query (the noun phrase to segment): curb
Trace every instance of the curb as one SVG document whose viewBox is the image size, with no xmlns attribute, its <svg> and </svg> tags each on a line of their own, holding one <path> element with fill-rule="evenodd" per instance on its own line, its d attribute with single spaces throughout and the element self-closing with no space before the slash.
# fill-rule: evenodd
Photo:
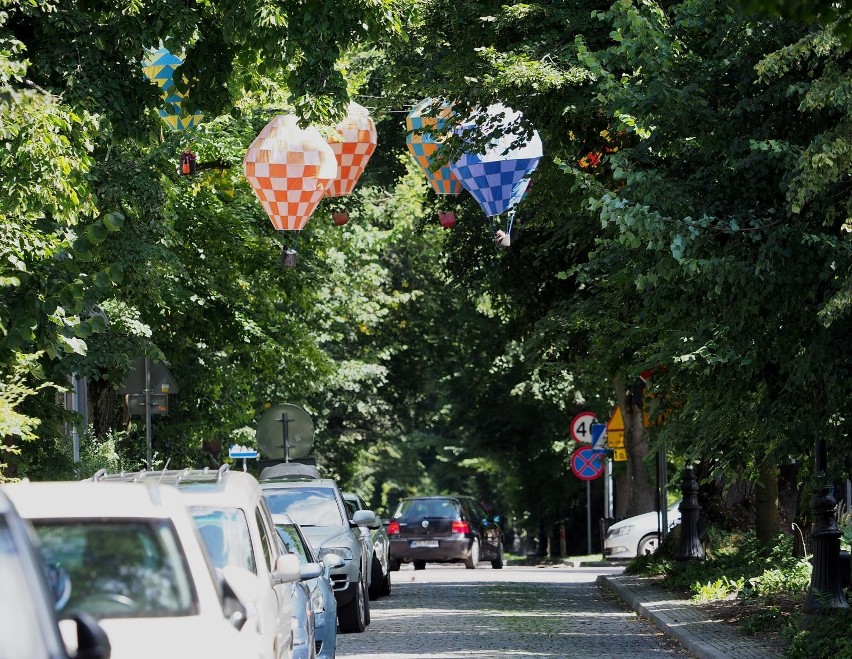
<svg viewBox="0 0 852 659">
<path fill-rule="evenodd" d="M 652 621 L 665 633 L 675 638 L 691 653 L 698 659 L 736 659 L 736 657 L 722 652 L 706 643 L 665 614 L 648 609 L 638 595 L 607 575 L 599 575 L 596 581 L 597 585 L 607 588 L 619 597 L 631 608 L 644 617 Z"/>
</svg>

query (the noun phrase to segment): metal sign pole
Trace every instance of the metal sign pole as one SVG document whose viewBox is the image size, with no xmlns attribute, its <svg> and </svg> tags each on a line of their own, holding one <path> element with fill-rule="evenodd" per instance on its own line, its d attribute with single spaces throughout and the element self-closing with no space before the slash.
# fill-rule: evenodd
<svg viewBox="0 0 852 659">
<path fill-rule="evenodd" d="M 610 457 L 605 457 L 604 490 L 604 516 L 607 520 L 612 517 L 612 461 Z"/>
<path fill-rule="evenodd" d="M 147 451 L 147 470 L 152 471 L 152 443 L 151 420 L 151 377 L 150 360 L 146 355 L 144 365 L 145 389 L 144 387 L 145 401 L 146 435 Z"/>
<path fill-rule="evenodd" d="M 285 462 L 289 464 L 290 458 L 289 429 L 289 424 L 291 421 L 288 417 L 287 413 L 283 411 L 280 421 L 283 427 L 283 444 L 282 448 L 284 449 Z"/>
<path fill-rule="evenodd" d="M 665 539 L 669 531 L 668 522 L 667 471 L 667 453 L 665 444 L 659 449 L 660 481 L 659 485 L 660 499 L 660 515 L 661 539 Z"/>
<path fill-rule="evenodd" d="M 591 481 L 587 479 L 586 484 L 587 506 L 587 555 L 591 555 L 592 551 L 592 532 L 591 509 Z"/>
</svg>

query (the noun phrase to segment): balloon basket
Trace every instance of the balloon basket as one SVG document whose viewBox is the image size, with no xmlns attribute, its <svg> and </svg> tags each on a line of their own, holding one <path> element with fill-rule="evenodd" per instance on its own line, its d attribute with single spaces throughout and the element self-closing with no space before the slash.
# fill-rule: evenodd
<svg viewBox="0 0 852 659">
<path fill-rule="evenodd" d="M 282 267 L 289 268 L 296 268 L 297 262 L 297 254 L 296 250 L 288 248 L 284 248 L 282 252 L 281 259 L 281 263 Z"/>
</svg>

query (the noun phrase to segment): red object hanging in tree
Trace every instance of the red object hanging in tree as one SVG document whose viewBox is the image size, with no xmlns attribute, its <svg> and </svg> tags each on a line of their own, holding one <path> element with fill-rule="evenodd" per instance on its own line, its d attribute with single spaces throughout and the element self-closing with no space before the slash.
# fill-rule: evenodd
<svg viewBox="0 0 852 659">
<path fill-rule="evenodd" d="M 196 155 L 191 150 L 187 149 L 183 151 L 181 158 L 181 164 L 180 171 L 181 175 L 191 175 L 196 173 Z"/>
<path fill-rule="evenodd" d="M 448 212 L 443 212 L 439 213 L 439 221 L 441 225 L 444 229 L 451 229 L 455 227 L 457 223 L 457 220 L 454 212 L 450 211 Z"/>
</svg>

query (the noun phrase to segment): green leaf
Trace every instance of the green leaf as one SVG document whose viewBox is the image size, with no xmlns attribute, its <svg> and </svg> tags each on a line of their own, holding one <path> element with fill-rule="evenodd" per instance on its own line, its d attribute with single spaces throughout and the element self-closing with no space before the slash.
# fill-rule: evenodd
<svg viewBox="0 0 852 659">
<path fill-rule="evenodd" d="M 106 215 L 102 221 L 107 230 L 111 232 L 118 232 L 122 228 L 124 221 L 124 216 L 120 213 L 114 212 Z"/>
<path fill-rule="evenodd" d="M 85 237 L 79 237 L 72 242 L 72 249 L 76 258 L 84 262 L 90 262 L 94 260 L 94 256 L 91 252 L 92 243 Z"/>
<path fill-rule="evenodd" d="M 86 230 L 86 234 L 92 245 L 96 245 L 104 241 L 109 234 L 107 227 L 99 223 L 88 226 Z"/>
</svg>

